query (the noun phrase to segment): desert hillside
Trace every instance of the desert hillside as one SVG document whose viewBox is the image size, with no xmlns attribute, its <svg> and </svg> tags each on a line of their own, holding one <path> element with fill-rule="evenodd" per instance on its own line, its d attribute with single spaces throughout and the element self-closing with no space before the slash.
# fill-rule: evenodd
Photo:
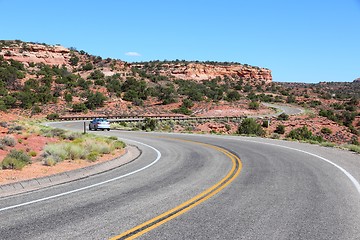
<svg viewBox="0 0 360 240">
<path fill-rule="evenodd" d="M 35 118 L 67 116 L 130 115 L 179 115 L 202 116 L 248 116 L 272 114 L 274 110 L 261 104 L 263 102 L 292 105 L 306 109 L 304 116 L 290 116 L 287 120 L 273 118 L 272 123 L 267 130 L 267 136 L 280 132 L 280 138 L 286 137 L 292 129 L 309 126 L 314 134 L 329 141 L 339 143 L 357 143 L 360 129 L 359 112 L 360 82 L 356 80 L 352 82 L 308 84 L 302 83 L 282 83 L 274 82 L 269 69 L 232 62 L 205 62 L 180 60 L 128 63 L 120 60 L 91 55 L 83 50 L 55 45 L 3 40 L 0 44 L 0 113 L 18 117 Z M 226 125 L 206 123 L 203 127 L 198 124 L 184 129 L 195 131 L 233 133 L 237 132 L 237 122 Z M 285 131 L 275 131 L 278 125 L 285 126 Z M 180 127 L 179 131 L 185 130 Z"/>
</svg>

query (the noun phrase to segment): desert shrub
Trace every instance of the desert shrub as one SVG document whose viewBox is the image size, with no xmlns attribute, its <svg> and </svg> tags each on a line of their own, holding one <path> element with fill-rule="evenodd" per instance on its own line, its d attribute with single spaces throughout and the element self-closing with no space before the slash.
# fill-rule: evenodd
<svg viewBox="0 0 360 240">
<path fill-rule="evenodd" d="M 277 118 L 278 120 L 282 120 L 285 121 L 289 119 L 289 115 L 288 115 L 285 113 L 281 113 Z"/>
<path fill-rule="evenodd" d="M 59 137 L 65 139 L 66 137 L 66 131 L 62 129 L 58 128 L 44 128 L 40 130 L 43 136 L 50 137 Z"/>
<path fill-rule="evenodd" d="M 31 163 L 30 157 L 25 153 L 22 151 L 17 150 L 13 149 L 14 150 L 11 150 L 9 154 L 6 156 L 1 164 L 2 169 L 13 169 L 20 170 L 26 165 Z"/>
<path fill-rule="evenodd" d="M 255 110 L 259 109 L 259 103 L 255 101 L 251 101 L 248 105 L 249 109 L 251 109 Z"/>
<path fill-rule="evenodd" d="M 112 145 L 115 149 L 121 149 L 125 147 L 126 145 L 124 142 L 117 140 L 113 142 Z"/>
<path fill-rule="evenodd" d="M 320 109 L 319 114 L 321 116 L 328 118 L 330 120 L 334 121 L 338 121 L 338 117 L 336 116 L 332 110 Z"/>
<path fill-rule="evenodd" d="M 94 151 L 90 152 L 86 157 L 86 159 L 87 159 L 92 162 L 94 162 L 98 159 L 100 154 L 98 152 Z"/>
<path fill-rule="evenodd" d="M 172 112 L 180 114 L 189 115 L 193 114 L 191 113 L 193 112 L 189 109 L 183 106 L 179 107 L 181 108 L 173 109 Z"/>
<path fill-rule="evenodd" d="M 1 162 L 2 169 L 12 169 L 21 170 L 25 165 L 26 167 L 26 164 L 14 158 L 10 157 L 6 157 L 6 159 L 5 157 L 2 163 Z"/>
<path fill-rule="evenodd" d="M 111 151 L 111 146 L 110 148 L 109 144 L 105 143 L 100 143 L 98 149 L 101 154 L 109 154 Z"/>
<path fill-rule="evenodd" d="M 16 142 L 15 138 L 12 136 L 5 136 L 1 141 L 3 144 L 10 147 L 14 147 L 16 143 Z"/>
<path fill-rule="evenodd" d="M 108 143 L 101 141 L 99 137 L 99 139 L 93 138 L 89 138 L 84 140 L 83 146 L 88 152 L 95 151 L 99 153 L 100 154 L 105 154 L 110 153 L 111 149 Z"/>
<path fill-rule="evenodd" d="M 57 161 L 58 162 L 53 156 L 49 156 L 43 160 L 43 164 L 46 166 L 52 166 L 56 165 Z"/>
<path fill-rule="evenodd" d="M 78 132 L 70 132 L 65 134 L 64 134 L 66 139 L 70 140 L 71 141 L 75 141 L 73 140 L 80 139 L 82 137 L 82 133 Z"/>
<path fill-rule="evenodd" d="M 114 136 L 109 136 L 111 137 L 107 137 L 111 140 L 115 140 L 114 141 L 118 140 L 118 138 Z"/>
<path fill-rule="evenodd" d="M 49 157 L 50 156 L 55 160 L 58 162 L 68 159 L 68 153 L 64 143 L 59 143 L 61 144 L 49 144 L 44 147 L 43 153 L 42 155 L 45 159 Z"/>
<path fill-rule="evenodd" d="M 294 129 L 290 131 L 290 133 L 286 136 L 289 138 L 297 140 L 301 140 L 306 141 L 310 140 L 311 141 L 322 142 L 323 140 L 321 136 L 314 136 L 311 131 L 306 127 L 308 126 L 302 126 L 304 127 Z"/>
<path fill-rule="evenodd" d="M 96 80 L 99 79 L 103 79 L 105 76 L 103 72 L 99 70 L 93 70 L 95 71 L 91 72 L 89 77 L 87 78 Z"/>
<path fill-rule="evenodd" d="M 6 128 L 8 127 L 8 123 L 6 122 L 0 122 L 0 126 Z"/>
<path fill-rule="evenodd" d="M 284 134 L 285 132 L 285 126 L 280 124 L 280 125 L 277 126 L 274 132 L 278 134 Z"/>
<path fill-rule="evenodd" d="M 246 134 L 248 135 L 253 134 L 259 136 L 263 136 L 265 133 L 260 124 L 257 123 L 254 119 L 250 118 L 247 118 L 243 120 L 239 126 L 238 129 L 237 133 L 240 134 Z"/>
<path fill-rule="evenodd" d="M 238 92 L 239 91 L 230 91 L 227 95 L 227 101 L 236 101 L 240 100 L 241 96 Z"/>
<path fill-rule="evenodd" d="M 85 103 L 86 108 L 91 109 L 97 109 L 95 108 L 100 107 L 104 106 L 104 102 L 106 99 L 106 98 L 102 93 L 98 92 L 94 93 L 89 93 L 87 97 L 87 101 Z M 83 109 L 82 111 L 84 111 Z"/>
<path fill-rule="evenodd" d="M 54 120 L 59 118 L 59 114 L 55 113 L 50 113 L 52 114 L 49 114 L 45 117 L 49 120 Z"/>
<path fill-rule="evenodd" d="M 73 104 L 72 107 L 72 111 L 75 112 L 83 112 L 87 110 L 87 108 L 85 104 L 83 103 L 76 103 L 78 104 Z"/>
<path fill-rule="evenodd" d="M 29 156 L 33 157 L 37 156 L 37 153 L 36 152 L 32 150 L 33 151 L 29 151 L 28 155 L 29 153 Z"/>
<path fill-rule="evenodd" d="M 157 125 L 157 120 L 156 120 L 152 118 L 145 118 L 143 127 L 141 128 L 144 130 L 151 129 L 149 130 L 154 131 L 156 129 Z"/>
<path fill-rule="evenodd" d="M 40 113 L 42 112 L 42 108 L 41 110 L 40 106 L 38 106 L 37 104 L 32 107 L 32 112 L 33 114 Z"/>
<path fill-rule="evenodd" d="M 72 54 L 72 55 L 69 61 L 71 62 L 69 63 L 73 66 L 76 66 L 78 63 L 80 59 L 79 58 L 79 57 L 74 54 Z"/>
<path fill-rule="evenodd" d="M 11 125 L 13 126 L 9 127 L 8 132 L 8 134 L 15 133 L 13 132 L 19 133 L 25 128 L 19 125 Z"/>
<path fill-rule="evenodd" d="M 311 106 L 309 107 L 315 108 L 316 106 L 320 106 L 322 103 L 321 102 L 317 100 L 312 100 L 314 101 L 311 101 L 309 105 Z"/>
<path fill-rule="evenodd" d="M 289 95 L 286 100 L 287 103 L 295 103 L 296 101 L 296 97 L 293 95 Z"/>
<path fill-rule="evenodd" d="M 328 135 L 332 134 L 332 133 L 331 129 L 324 127 L 321 129 L 321 133 L 326 134 L 324 135 Z"/>
<path fill-rule="evenodd" d="M 84 71 L 88 71 L 93 69 L 93 65 L 89 62 L 86 63 L 86 64 L 82 66 L 82 70 Z"/>
<path fill-rule="evenodd" d="M 64 99 L 67 103 L 71 103 L 73 101 L 73 97 L 71 93 L 66 93 L 64 97 Z"/>
<path fill-rule="evenodd" d="M 86 155 L 86 151 L 83 147 L 78 144 L 72 143 L 66 143 L 65 145 L 65 149 L 67 152 L 67 157 L 72 160 L 79 159 L 85 159 L 87 154 Z"/>
</svg>

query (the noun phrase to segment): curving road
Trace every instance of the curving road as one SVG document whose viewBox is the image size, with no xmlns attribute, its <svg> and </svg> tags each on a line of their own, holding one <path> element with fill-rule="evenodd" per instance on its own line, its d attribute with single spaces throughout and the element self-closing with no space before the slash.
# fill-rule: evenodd
<svg viewBox="0 0 360 240">
<path fill-rule="evenodd" d="M 214 187 L 234 170 L 235 155 L 241 158 L 240 174 L 222 185 L 224 188 L 205 198 L 180 214 L 176 214 L 160 225 L 154 224 L 142 232 L 138 239 L 360 239 L 360 156 L 350 152 L 304 144 L 265 139 L 208 135 L 194 135 L 130 132 L 111 131 L 96 133 L 121 137 L 128 143 L 138 145 L 143 153 L 139 159 L 117 169 L 81 180 L 10 197 L 0 198 L 0 239 L 106 239 L 117 236 L 179 206 L 198 195 Z M 82 123 L 59 123 L 54 126 L 82 130 Z"/>
</svg>

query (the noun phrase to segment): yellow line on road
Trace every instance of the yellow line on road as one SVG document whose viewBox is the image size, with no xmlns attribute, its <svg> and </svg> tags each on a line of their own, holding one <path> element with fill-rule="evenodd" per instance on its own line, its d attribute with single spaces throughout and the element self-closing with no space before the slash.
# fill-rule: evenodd
<svg viewBox="0 0 360 240">
<path fill-rule="evenodd" d="M 152 219 L 129 230 L 117 236 L 112 237 L 111 240 L 120 239 L 134 239 L 152 230 L 165 223 L 186 212 L 198 205 L 207 200 L 211 197 L 219 192 L 231 183 L 239 174 L 242 168 L 242 164 L 240 159 L 235 155 L 228 151 L 222 148 L 215 146 L 203 143 L 196 142 L 185 140 L 180 140 L 194 143 L 208 147 L 216 150 L 224 154 L 231 159 L 233 165 L 231 169 L 227 175 L 221 180 L 219 182 L 203 192 L 174 208 L 165 212 L 162 214 Z"/>
</svg>

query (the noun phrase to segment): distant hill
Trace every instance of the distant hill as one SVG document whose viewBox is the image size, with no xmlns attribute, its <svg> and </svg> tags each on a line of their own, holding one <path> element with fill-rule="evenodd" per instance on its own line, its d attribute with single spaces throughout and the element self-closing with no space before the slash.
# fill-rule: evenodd
<svg viewBox="0 0 360 240">
<path fill-rule="evenodd" d="M 272 84 L 272 77 L 269 69 L 237 63 L 204 62 L 179 60 L 171 61 L 155 61 L 135 63 L 128 63 L 123 61 L 91 55 L 82 50 L 70 49 L 57 45 L 51 45 L 18 41 L 8 41 L 2 40 L 0 44 L 0 62 L 1 66 L 0 87 L 2 94 L 0 105 L 3 110 L 16 108 L 25 109 L 37 108 L 35 112 L 46 111 L 62 113 L 92 111 L 105 106 L 107 102 L 116 102 L 120 105 L 127 101 L 134 106 L 142 106 L 145 100 L 151 99 L 163 105 L 180 101 L 187 97 L 192 101 L 217 101 L 221 100 L 232 101 L 239 98 L 239 94 L 243 88 L 261 88 Z M 123 111 L 128 112 L 128 107 Z"/>
<path fill-rule="evenodd" d="M 170 61 L 155 61 L 132 63 L 110 58 L 105 59 L 77 49 L 15 40 L 16 41 L 0 41 L 0 115 L 34 117 L 38 118 L 45 117 L 69 116 L 130 115 L 134 116 L 175 115 L 208 116 L 244 116 L 265 115 L 274 111 L 259 102 L 268 102 L 300 106 L 309 110 L 304 116 L 286 116 L 282 119 L 273 118 L 267 132 L 268 136 L 280 137 L 285 138 L 290 131 L 306 125 L 317 136 L 332 142 L 358 144 L 360 133 L 360 83 L 359 78 L 352 82 L 321 82 L 317 84 L 297 83 L 281 83 L 272 81 L 271 69 L 230 62 L 206 62 L 178 60 Z M 210 123 L 179 126 L 185 131 L 198 131 L 235 133 L 239 122 L 223 122 L 214 124 Z M 278 124 L 286 128 L 286 132 L 275 130 Z M 172 122 L 166 129 L 179 129 Z"/>
</svg>

